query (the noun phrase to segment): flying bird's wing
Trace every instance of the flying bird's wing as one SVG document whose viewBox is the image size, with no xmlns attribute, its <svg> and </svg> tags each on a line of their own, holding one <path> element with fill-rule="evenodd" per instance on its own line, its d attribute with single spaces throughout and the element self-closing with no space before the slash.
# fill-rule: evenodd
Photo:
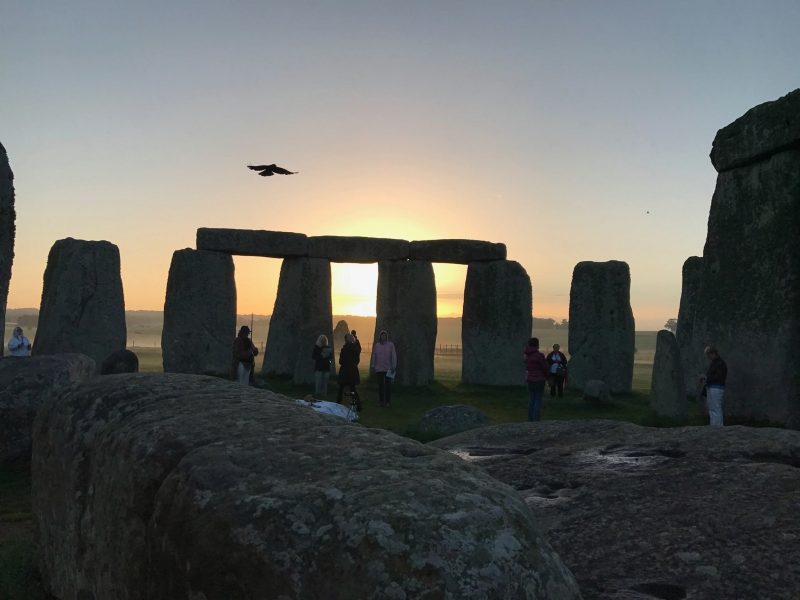
<svg viewBox="0 0 800 600">
<path fill-rule="evenodd" d="M 272 170 L 274 173 L 286 175 L 293 174 L 296 172 L 292 172 L 288 170 L 278 166 L 272 165 Z"/>
<path fill-rule="evenodd" d="M 260 165 L 256 166 L 248 165 L 248 168 L 255 171 L 258 171 L 261 176 L 271 176 L 275 174 L 280 174 L 284 175 L 295 174 L 295 172 L 292 172 L 280 167 L 279 167 L 274 164 L 268 165 Z"/>
</svg>

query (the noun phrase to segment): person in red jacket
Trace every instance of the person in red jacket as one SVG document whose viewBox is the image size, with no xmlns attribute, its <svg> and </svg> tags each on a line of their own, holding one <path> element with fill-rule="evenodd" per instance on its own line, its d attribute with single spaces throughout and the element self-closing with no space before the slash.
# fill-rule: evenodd
<svg viewBox="0 0 800 600">
<path fill-rule="evenodd" d="M 539 421 L 541 418 L 541 413 L 545 383 L 548 376 L 549 367 L 544 355 L 539 350 L 539 341 L 537 337 L 532 337 L 523 350 L 523 358 L 526 369 L 526 378 L 529 394 L 528 421 Z"/>
</svg>

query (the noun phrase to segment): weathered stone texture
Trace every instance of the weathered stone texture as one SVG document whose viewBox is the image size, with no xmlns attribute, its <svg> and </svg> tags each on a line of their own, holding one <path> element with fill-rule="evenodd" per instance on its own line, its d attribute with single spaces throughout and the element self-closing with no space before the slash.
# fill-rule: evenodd
<svg viewBox="0 0 800 600">
<path fill-rule="evenodd" d="M 95 362 L 83 354 L 58 354 L 34 357 L 11 357 L 0 360 L 0 465 L 16 462 L 28 462 L 31 457 L 31 434 L 36 413 L 49 395 L 55 390 L 71 384 L 85 381 L 92 377 L 95 371 Z"/>
<path fill-rule="evenodd" d="M 410 259 L 415 260 L 420 260 L 433 262 L 466 264 L 478 261 L 488 261 L 505 260 L 507 255 L 505 244 L 485 241 L 458 239 L 442 239 L 438 240 L 412 241 L 410 245 Z"/>
<path fill-rule="evenodd" d="M 297 233 L 259 230 L 225 229 L 217 228 L 198 228 L 196 241 L 197 249 L 221 252 L 228 254 L 258 256 L 278 258 L 304 256 L 308 255 L 308 239 L 306 235 Z"/>
<path fill-rule="evenodd" d="M 13 182 L 14 177 L 9 162 L 6 150 L 0 142 L 0 357 L 5 347 L 4 337 L 6 308 L 14 254 L 15 222 L 15 194 Z"/>
<path fill-rule="evenodd" d="M 324 258 L 334 262 L 371 263 L 387 260 L 406 260 L 409 256 L 409 242 L 405 240 L 363 237 L 327 236 L 308 237 L 308 256 L 315 258 Z"/>
<path fill-rule="evenodd" d="M 398 361 L 395 382 L 400 385 L 424 385 L 433 381 L 435 345 L 438 325 L 435 279 L 432 263 L 423 261 L 383 261 L 379 263 L 376 309 L 377 315 L 374 342 L 378 341 L 379 331 L 388 330 L 390 339 L 395 345 Z"/>
<path fill-rule="evenodd" d="M 694 343 L 700 345 L 712 344 L 718 347 L 729 368 L 724 403 L 726 422 L 740 418 L 771 421 L 800 429 L 800 354 L 793 349 L 800 347 L 800 149 L 780 153 L 756 164 L 720 173 L 712 200 L 704 255 L 702 281 L 697 301 L 693 332 Z"/>
<path fill-rule="evenodd" d="M 675 335 L 671 331 L 662 330 L 657 333 L 656 349 L 652 373 L 650 400 L 650 406 L 656 415 L 677 422 L 685 423 L 688 418 L 688 404 L 679 350 Z"/>
<path fill-rule="evenodd" d="M 439 406 L 426 412 L 421 419 L 419 426 L 419 431 L 425 434 L 434 435 L 438 437 L 448 436 L 468 430 L 489 425 L 489 418 L 474 406 L 462 405 L 450 405 L 448 406 Z"/>
<path fill-rule="evenodd" d="M 138 357 L 133 351 L 126 349 L 122 349 L 114 352 L 105 359 L 101 365 L 100 374 L 105 375 L 128 373 L 136 373 L 139 369 L 139 362 Z"/>
<path fill-rule="evenodd" d="M 262 370 L 265 375 L 291 375 L 295 383 L 313 383 L 314 364 L 311 355 L 318 336 L 324 333 L 330 341 L 332 334 L 331 270 L 330 261 L 323 259 L 301 258 L 286 258 L 282 263 L 276 299 L 270 322 Z"/>
<path fill-rule="evenodd" d="M 609 387 L 605 381 L 596 379 L 590 379 L 583 385 L 583 396 L 584 400 L 593 401 L 606 402 L 610 400 L 611 398 Z"/>
<path fill-rule="evenodd" d="M 684 384 L 687 394 L 693 396 L 697 395 L 698 375 L 704 372 L 706 364 L 703 353 L 704 347 L 701 342 L 693 342 L 693 335 L 694 321 L 700 287 L 702 281 L 703 261 L 702 257 L 689 257 L 684 263 L 682 271 L 682 287 L 678 317 L 677 330 L 675 334 L 680 354 L 681 364 L 684 377 Z"/>
<path fill-rule="evenodd" d="M 530 278 L 525 270 L 519 263 L 512 261 L 491 261 L 470 263 L 466 275 L 462 320 L 462 382 L 472 384 L 501 385 L 525 385 L 525 371 L 522 357 L 523 347 L 531 336 L 532 326 L 532 290 Z"/>
<path fill-rule="evenodd" d="M 725 427 L 652 428 L 611 421 L 536 422 L 484 427 L 430 443 L 454 452 L 486 470 L 488 474 L 518 490 L 541 519 L 544 534 L 577 578 L 584 598 L 600 600 L 690 599 L 695 600 L 746 599 L 795 599 L 800 588 L 800 567 L 794 557 L 800 556 L 800 528 L 797 517 L 797 495 L 800 484 L 800 432 L 763 428 Z"/>
<path fill-rule="evenodd" d="M 454 456 L 383 431 L 356 426 L 309 410 L 273 393 L 200 376 L 137 374 L 100 378 L 54 397 L 41 409 L 36 421 L 32 477 L 32 500 L 42 581 L 55 597 L 136 600 L 154 598 L 243 599 L 474 598 L 506 600 L 540 598 L 567 600 L 581 598 L 574 580 L 537 530 L 536 519 L 516 492 Z"/>
<path fill-rule="evenodd" d="M 232 345 L 236 331 L 236 293 L 233 261 L 230 255 L 202 250 L 183 249 L 174 252 L 168 278 L 164 309 L 164 323 L 161 342 L 164 372 L 207 374 L 229 377 L 232 361 Z"/>
<path fill-rule="evenodd" d="M 117 246 L 107 241 L 87 241 L 68 238 L 56 241 L 49 253 L 44 279 L 38 326 L 32 351 L 34 355 L 65 353 L 83 353 L 94 360 L 98 369 L 105 358 L 114 351 L 124 349 L 126 344 L 126 328 L 123 290 L 120 272 L 120 258 Z"/>
<path fill-rule="evenodd" d="M 631 392 L 635 346 L 634 319 L 630 303 L 630 275 L 627 263 L 619 261 L 597 262 L 586 261 L 577 264 L 574 270 L 570 294 L 569 321 L 569 386 L 581 389 L 589 379 L 598 379 L 606 382 L 612 393 Z"/>
<path fill-rule="evenodd" d="M 711 160 L 716 170 L 720 172 L 743 166 L 764 160 L 777 153 L 791 149 L 800 149 L 800 88 L 777 100 L 764 103 L 753 108 L 731 124 L 719 130 L 712 145 Z"/>
</svg>

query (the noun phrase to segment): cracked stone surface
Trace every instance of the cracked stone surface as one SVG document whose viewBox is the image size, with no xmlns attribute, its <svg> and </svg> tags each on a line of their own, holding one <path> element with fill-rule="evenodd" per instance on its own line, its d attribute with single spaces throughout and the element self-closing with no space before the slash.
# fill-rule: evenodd
<svg viewBox="0 0 800 600">
<path fill-rule="evenodd" d="M 516 488 L 542 522 L 545 536 L 577 578 L 584 599 L 777 599 L 795 598 L 800 585 L 800 525 L 797 516 L 800 506 L 800 432 L 770 428 L 727 427 L 723 428 L 693 427 L 662 429 L 608 421 L 572 421 L 499 425 L 464 432 L 429 444 L 447 450 L 480 467 L 500 481 Z"/>
<path fill-rule="evenodd" d="M 276 394 L 205 376 L 177 374 L 126 374 L 101 377 L 52 396 L 40 410 L 35 424 L 32 466 L 32 501 L 43 582 L 59 598 L 313 599 L 453 598 L 518 599 L 580 599 L 575 580 L 540 534 L 536 516 L 514 490 L 451 454 L 380 430 L 370 429 L 317 413 Z"/>
</svg>

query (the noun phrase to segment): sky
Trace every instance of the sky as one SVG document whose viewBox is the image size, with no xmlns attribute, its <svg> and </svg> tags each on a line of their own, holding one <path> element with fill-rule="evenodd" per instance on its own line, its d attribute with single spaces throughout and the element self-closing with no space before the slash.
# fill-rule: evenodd
<svg viewBox="0 0 800 600">
<path fill-rule="evenodd" d="M 8 307 L 38 307 L 48 251 L 58 238 L 109 240 L 120 247 L 126 309 L 162 309 L 172 252 L 194 246 L 197 227 L 222 227 L 408 239 L 468 238 L 502 243 L 531 276 L 535 317 L 567 318 L 571 272 L 578 261 L 624 260 L 631 268 L 631 301 L 638 330 L 658 329 L 678 312 L 683 261 L 702 252 L 716 174 L 707 156 L 716 131 L 756 105 L 800 88 L 800 4 L 797 0 L 743 1 L 498 1 L 447 0 L 272 2 L 249 0 L 93 1 L 4 0 L 0 12 L 0 137 L 15 173 L 17 233 Z M 278 259 L 235 258 L 239 313 L 271 314 L 280 270 Z M 377 265 L 333 265 L 334 314 L 374 314 Z M 460 316 L 466 266 L 435 265 L 440 316 Z M 244 165 L 277 163 L 300 174 L 262 179 Z"/>
</svg>

